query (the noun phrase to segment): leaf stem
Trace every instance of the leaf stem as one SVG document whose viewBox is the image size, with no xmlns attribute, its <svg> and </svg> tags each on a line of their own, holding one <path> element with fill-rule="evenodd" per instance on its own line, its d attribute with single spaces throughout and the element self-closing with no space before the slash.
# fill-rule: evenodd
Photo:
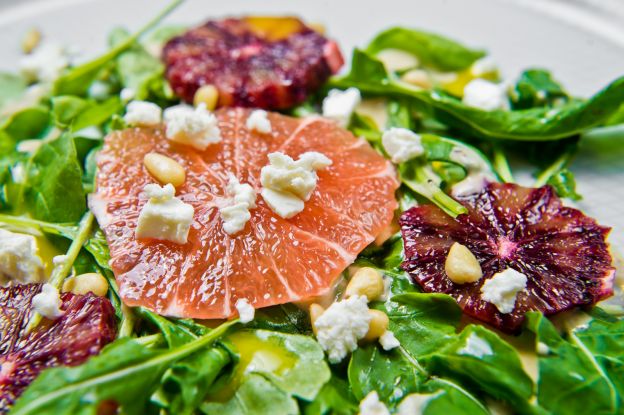
<svg viewBox="0 0 624 415">
<path fill-rule="evenodd" d="M 494 143 L 493 148 L 493 165 L 496 172 L 503 181 L 507 183 L 513 183 L 514 181 L 513 175 L 506 156 L 502 147 L 500 143 Z"/>
<path fill-rule="evenodd" d="M 76 236 L 73 240 L 66 254 L 66 258 L 59 265 L 54 267 L 48 283 L 58 289 L 60 289 L 65 278 L 71 271 L 73 265 L 83 245 L 85 244 L 89 237 L 94 220 L 93 214 L 89 211 L 87 211 L 80 220 Z M 34 312 L 26 328 L 26 332 L 30 332 L 38 325 L 42 318 L 41 314 Z"/>
<path fill-rule="evenodd" d="M 537 178 L 534 184 L 534 187 L 539 187 L 543 186 L 548 183 L 551 177 L 553 176 L 562 169 L 566 167 L 571 161 L 576 152 L 576 145 L 571 145 L 549 166 L 544 170 L 540 174 Z"/>
<path fill-rule="evenodd" d="M 76 229 L 75 224 L 68 223 L 66 224 L 58 224 L 41 221 L 22 216 L 13 216 L 4 214 L 0 214 L 0 223 L 7 224 L 16 228 L 24 230 L 29 229 L 34 229 L 43 233 L 67 235 L 67 236 L 74 235 L 75 237 Z"/>
<path fill-rule="evenodd" d="M 434 173 L 428 171 L 423 164 L 415 161 L 409 163 L 404 163 L 399 169 L 401 181 L 409 188 L 415 192 L 428 199 L 442 209 L 446 213 L 452 217 L 456 217 L 467 212 L 465 207 L 441 190 L 437 183 Z"/>
</svg>

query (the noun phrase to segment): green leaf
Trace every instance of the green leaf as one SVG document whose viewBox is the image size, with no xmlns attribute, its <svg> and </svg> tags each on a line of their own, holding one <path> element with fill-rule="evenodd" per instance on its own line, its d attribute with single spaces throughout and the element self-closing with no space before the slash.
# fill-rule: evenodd
<svg viewBox="0 0 624 415">
<path fill-rule="evenodd" d="M 114 96 L 100 103 L 94 105 L 90 105 L 77 115 L 73 121 L 72 128 L 73 131 L 78 131 L 91 126 L 100 126 L 109 121 L 115 114 L 120 114 L 123 109 L 123 106 L 118 96 Z"/>
<path fill-rule="evenodd" d="M 253 415 L 273 415 L 277 414 L 290 415 L 294 415 L 299 414 L 299 409 L 296 400 L 291 396 L 273 384 L 272 382 L 261 376 L 256 374 L 250 374 L 237 390 L 235 394 L 227 401 L 222 403 L 214 402 L 205 403 L 201 405 L 200 410 L 207 415 L 242 415 L 246 414 Z"/>
<path fill-rule="evenodd" d="M 320 345 L 312 338 L 307 336 L 288 334 L 262 330 L 236 332 L 230 336 L 230 340 L 240 352 L 241 360 L 237 371 L 242 372 L 246 375 L 250 373 L 260 374 L 282 390 L 292 395 L 305 400 L 312 400 L 330 377 L 330 372 Z"/>
<path fill-rule="evenodd" d="M 524 109 L 547 106 L 552 106 L 558 98 L 562 103 L 567 101 L 568 95 L 560 84 L 552 78 L 551 72 L 541 69 L 530 69 L 524 71 L 517 82 L 511 95 L 513 105 L 514 109 Z"/>
<path fill-rule="evenodd" d="M 12 73 L 0 72 L 0 115 L 2 112 L 2 108 L 9 103 L 17 100 L 26 92 L 27 84 L 23 77 Z"/>
<path fill-rule="evenodd" d="M 482 138 L 527 141 L 541 141 L 558 140 L 581 133 L 601 124 L 617 111 L 624 100 L 624 77 L 617 79 L 586 101 L 574 100 L 555 108 L 536 108 L 512 111 L 499 110 L 487 111 L 467 106 L 457 99 L 440 91 L 423 90 L 390 78 L 381 62 L 365 52 L 355 49 L 353 56 L 352 70 L 346 76 L 331 79 L 330 85 L 339 88 L 357 87 L 363 94 L 401 98 L 410 98 L 418 108 L 435 116 L 440 122 L 474 136 Z"/>
<path fill-rule="evenodd" d="M 584 331 L 569 333 L 570 341 L 565 340 L 542 314 L 532 312 L 527 314 L 527 327 L 536 334 L 539 349 L 548 349 L 539 358 L 538 403 L 551 412 L 560 415 L 584 413 L 599 414 L 623 414 L 621 393 L 622 379 L 621 351 L 622 347 L 622 323 L 608 324 L 601 322 Z M 609 375 L 615 375 L 613 380 Z M 596 356 L 591 352 L 597 352 Z"/>
<path fill-rule="evenodd" d="M 85 363 L 76 367 L 58 367 L 44 370 L 26 390 L 10 411 L 12 415 L 36 414 L 41 415 L 71 415 L 79 413 L 95 413 L 100 403 L 106 401 L 117 402 L 122 408 L 122 414 L 143 414 L 150 396 L 152 395 L 166 369 L 175 362 L 209 346 L 229 329 L 237 320 L 223 324 L 206 335 L 183 346 L 169 350 L 150 350 L 135 340 L 119 339 L 104 349 L 101 354 L 90 359 Z"/>
<path fill-rule="evenodd" d="M 401 349 L 394 349 L 387 352 L 382 350 L 375 344 L 370 344 L 354 350 L 349 363 L 348 374 L 352 392 L 359 401 L 372 391 L 377 391 L 380 399 L 394 406 L 407 394 L 417 391 L 420 384 L 426 380 L 427 374 L 421 366 Z"/>
<path fill-rule="evenodd" d="M 504 341 L 495 333 L 481 326 L 470 325 L 465 328 L 457 339 L 446 346 L 426 357 L 425 361 L 428 369 L 433 374 L 450 377 L 457 380 L 466 385 L 470 385 L 471 389 L 481 391 L 496 399 L 507 401 L 521 413 L 533 413 L 534 410 L 529 403 L 533 394 L 533 383 L 530 377 L 525 373 L 520 359 L 515 349 Z"/>
<path fill-rule="evenodd" d="M 141 316 L 155 325 L 156 325 L 159 330 L 162 334 L 169 348 L 175 348 L 183 345 L 191 341 L 197 337 L 194 333 L 182 326 L 178 325 L 166 318 L 150 311 L 142 307 L 137 309 Z"/>
<path fill-rule="evenodd" d="M 410 53 L 417 57 L 422 66 L 428 67 L 442 71 L 459 71 L 468 68 L 477 60 L 485 55 L 485 51 L 470 49 L 455 41 L 436 34 L 400 27 L 395 27 L 379 33 L 368 45 L 367 52 L 374 54 L 385 49 L 399 49 Z"/>
<path fill-rule="evenodd" d="M 309 315 L 299 307 L 290 303 L 260 309 L 256 310 L 255 319 L 246 326 L 250 328 L 269 330 L 286 333 L 297 334 L 311 334 L 312 332 Z"/>
<path fill-rule="evenodd" d="M 385 305 L 390 322 L 390 329 L 394 333 L 410 356 L 416 359 L 436 351 L 455 339 L 456 328 L 462 315 L 461 309 L 452 297 L 442 294 L 409 293 L 392 297 L 390 302 Z"/>
<path fill-rule="evenodd" d="M 198 351 L 190 356 L 176 363 L 163 375 L 160 395 L 166 397 L 168 402 L 167 409 L 171 414 L 188 415 L 194 414 L 204 400 L 210 388 L 223 371 L 233 360 L 229 352 L 223 348 L 217 347 Z"/>
<path fill-rule="evenodd" d="M 422 415 L 487 415 L 491 413 L 476 397 L 456 383 L 447 379 L 437 378 L 433 378 L 424 384 L 417 395 L 419 403 L 418 408 L 422 410 Z M 413 398 L 414 394 L 407 396 L 401 403 L 405 405 L 405 401 Z"/>
<path fill-rule="evenodd" d="M 17 142 L 27 139 L 32 139 L 43 138 L 48 132 L 51 126 L 51 116 L 49 111 L 44 107 L 32 107 L 18 112 L 14 114 L 2 123 L 0 127 L 1 134 L 0 135 L 0 149 L 4 151 L 11 151 Z"/>
<path fill-rule="evenodd" d="M 336 376 L 332 376 L 331 378 L 323 387 L 312 402 L 304 406 L 303 414 L 308 415 L 322 415 L 326 414 L 339 415 L 350 415 L 358 412 L 358 403 L 352 393 L 347 382 L 341 379 Z"/>
<path fill-rule="evenodd" d="M 51 99 L 52 113 L 56 124 L 61 128 L 67 127 L 73 120 L 76 117 L 90 105 L 87 101 L 81 98 L 73 96 L 56 96 Z"/>
<path fill-rule="evenodd" d="M 74 142 L 70 134 L 63 134 L 59 138 L 41 146 L 32 159 L 32 169 L 28 179 L 30 187 L 28 191 L 27 202 L 29 209 L 35 218 L 50 222 L 77 222 L 86 210 L 86 199 L 82 184 L 82 171 L 78 160 Z"/>
<path fill-rule="evenodd" d="M 583 198 L 576 191 L 576 183 L 574 175 L 571 171 L 565 168 L 552 175 L 549 179 L 547 183 L 553 187 L 559 197 L 566 198 L 577 201 Z"/>
</svg>

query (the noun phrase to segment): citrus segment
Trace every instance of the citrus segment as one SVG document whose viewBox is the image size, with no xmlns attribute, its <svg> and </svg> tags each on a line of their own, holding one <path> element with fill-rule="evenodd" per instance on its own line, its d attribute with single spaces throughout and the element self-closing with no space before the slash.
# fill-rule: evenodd
<svg viewBox="0 0 624 415">
<path fill-rule="evenodd" d="M 98 158 L 97 192 L 90 197 L 90 205 L 105 233 L 111 250 L 111 261 L 124 301 L 131 306 L 145 306 L 162 314 L 179 317 L 222 318 L 234 315 L 236 299 L 245 298 L 256 308 L 305 299 L 326 293 L 339 275 L 355 258 L 391 221 L 396 204 L 394 193 L 398 185 L 394 168 L 365 142 L 321 117 L 297 119 L 273 113 L 267 115 L 273 129 L 268 135 L 248 130 L 245 125 L 251 111 L 239 108 L 216 111 L 223 140 L 201 151 L 165 140 L 163 128 L 135 128 L 113 133 L 107 137 Z M 268 162 L 268 154 L 277 150 L 296 159 L 306 151 L 319 151 L 332 160 L 332 165 L 318 171 L 318 183 L 303 211 L 291 219 L 284 219 L 274 213 L 260 196 L 244 229 L 233 236 L 225 233 L 218 208 L 227 202 L 228 173 L 234 174 L 240 182 L 250 184 L 259 195 L 261 189 L 260 171 Z M 186 245 L 180 245 L 165 241 L 134 239 L 134 231 L 139 213 L 146 201 L 142 191 L 145 185 L 154 182 L 142 163 L 144 155 L 155 151 L 175 160 L 186 170 L 186 182 L 177 188 L 177 198 L 194 206 L 195 214 Z"/>
</svg>

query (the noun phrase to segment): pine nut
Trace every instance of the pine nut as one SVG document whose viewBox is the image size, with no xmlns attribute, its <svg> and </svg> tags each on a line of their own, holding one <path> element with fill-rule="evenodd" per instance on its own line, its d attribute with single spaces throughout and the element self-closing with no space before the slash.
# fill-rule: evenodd
<svg viewBox="0 0 624 415">
<path fill-rule="evenodd" d="M 369 301 L 375 300 L 382 296 L 384 292 L 384 285 L 381 273 L 370 267 L 363 267 L 357 271 L 349 281 L 345 291 L 346 297 L 357 295 L 363 295 L 367 297 Z"/>
<path fill-rule="evenodd" d="M 405 73 L 401 78 L 404 82 L 426 89 L 430 89 L 434 86 L 431 78 L 425 70 L 419 69 L 414 69 Z"/>
<path fill-rule="evenodd" d="M 483 275 L 481 267 L 477 259 L 469 249 L 463 245 L 455 242 L 451 247 L 445 262 L 445 270 L 447 275 L 450 280 L 457 284 L 472 283 L 478 281 Z"/>
<path fill-rule="evenodd" d="M 202 86 L 195 92 L 194 99 L 194 105 L 197 106 L 201 103 L 205 103 L 207 111 L 211 111 L 216 108 L 218 103 L 219 93 L 215 85 L 207 84 Z"/>
<path fill-rule="evenodd" d="M 185 180 L 185 170 L 178 162 L 169 157 L 156 153 L 149 153 L 144 156 L 144 164 L 150 174 L 163 185 L 169 183 L 176 187 L 182 185 Z"/>
<path fill-rule="evenodd" d="M 84 295 L 91 292 L 97 296 L 105 296 L 108 290 L 108 281 L 100 273 L 86 273 L 65 279 L 63 286 L 63 292 L 71 292 L 75 294 L 79 294 Z"/>
<path fill-rule="evenodd" d="M 314 303 L 312 303 L 309 307 L 309 313 L 311 321 L 312 330 L 313 330 L 315 337 L 317 334 L 317 330 L 315 326 L 315 323 L 318 318 L 322 315 L 325 310 L 321 305 Z"/>
<path fill-rule="evenodd" d="M 27 32 L 22 41 L 22 51 L 27 54 L 30 54 L 39 44 L 42 38 L 41 33 L 38 29 L 33 28 Z"/>
<path fill-rule="evenodd" d="M 372 310 L 368 310 L 369 314 L 372 318 L 369 325 L 369 329 L 364 338 L 364 340 L 368 341 L 372 341 L 377 339 L 381 336 L 387 331 L 389 324 L 389 318 L 383 311 L 371 309 Z"/>
</svg>

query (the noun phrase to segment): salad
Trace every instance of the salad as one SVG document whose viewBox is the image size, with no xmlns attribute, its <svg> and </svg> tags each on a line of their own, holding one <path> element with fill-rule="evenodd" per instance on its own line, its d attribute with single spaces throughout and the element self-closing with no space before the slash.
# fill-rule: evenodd
<svg viewBox="0 0 624 415">
<path fill-rule="evenodd" d="M 18 73 L 0 73 L 0 413 L 19 414 L 468 414 L 624 414 L 624 301 L 608 239 L 609 229 L 574 206 L 580 198 L 570 167 L 582 139 L 620 134 L 624 118 L 624 78 L 618 78 L 587 99 L 576 98 L 546 69 L 528 68 L 516 79 L 503 79 L 488 53 L 437 34 L 404 27 L 390 28 L 376 35 L 363 49 L 353 49 L 348 69 L 338 43 L 327 36 L 323 27 L 294 17 L 242 16 L 208 20 L 198 26 L 169 26 L 161 22 L 181 1 L 175 1 L 135 34 L 119 27 L 110 31 L 108 51 L 86 62 L 35 30 L 26 34 Z M 533 166 L 533 183 L 517 183 L 509 159 Z"/>
</svg>

